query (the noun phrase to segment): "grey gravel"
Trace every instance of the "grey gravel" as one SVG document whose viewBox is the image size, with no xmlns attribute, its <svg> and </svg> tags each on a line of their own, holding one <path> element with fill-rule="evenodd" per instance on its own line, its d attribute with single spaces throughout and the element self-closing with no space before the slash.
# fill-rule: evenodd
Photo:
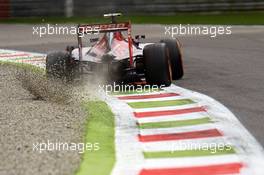
<svg viewBox="0 0 264 175">
<path fill-rule="evenodd" d="M 0 140 L 0 175 L 68 175 L 72 175 L 78 168 L 81 158 L 81 154 L 76 151 L 48 151 L 40 153 L 33 149 L 33 144 L 40 142 L 47 142 L 47 140 L 52 142 L 79 143 L 83 142 L 83 135 L 85 120 L 85 115 L 81 108 L 74 104 L 61 104 L 50 101 L 38 100 L 26 90 L 22 87 L 21 82 L 17 79 L 14 68 L 2 65 L 0 68 L 0 131 L 1 135 Z"/>
</svg>

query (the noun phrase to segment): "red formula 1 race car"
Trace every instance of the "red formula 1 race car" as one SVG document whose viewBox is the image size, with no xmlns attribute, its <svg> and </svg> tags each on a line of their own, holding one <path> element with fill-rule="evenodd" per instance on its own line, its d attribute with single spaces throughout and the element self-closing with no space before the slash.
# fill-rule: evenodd
<svg viewBox="0 0 264 175">
<path fill-rule="evenodd" d="M 176 80 L 182 78 L 183 74 L 182 56 L 178 40 L 170 39 L 164 39 L 157 43 L 143 43 L 138 41 L 146 36 L 137 36 L 133 39 L 131 35 L 131 22 L 117 22 L 115 18 L 121 14 L 117 13 L 103 15 L 112 18 L 111 23 L 103 24 L 87 24 L 78 26 L 78 47 L 67 47 L 67 51 L 61 52 L 56 52 L 48 54 L 46 58 L 46 69 L 48 77 L 55 77 L 70 80 L 75 79 L 73 78 L 87 73 L 91 73 L 96 75 L 96 71 L 106 70 L 107 80 L 111 82 L 119 83 L 136 84 L 162 85 L 167 86 L 171 85 L 172 80 Z M 99 38 L 94 38 L 90 39 L 91 47 L 83 47 L 84 40 L 83 36 L 92 34 L 93 36 L 98 35 L 103 35 Z"/>
</svg>

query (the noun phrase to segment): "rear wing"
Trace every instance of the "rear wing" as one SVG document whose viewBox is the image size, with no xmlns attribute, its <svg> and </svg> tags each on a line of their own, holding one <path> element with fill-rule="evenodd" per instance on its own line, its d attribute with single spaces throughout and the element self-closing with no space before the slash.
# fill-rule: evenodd
<svg viewBox="0 0 264 175">
<path fill-rule="evenodd" d="M 92 34 L 108 32 L 122 31 L 126 31 L 127 29 L 128 33 L 129 33 L 131 29 L 131 25 L 130 22 L 122 22 L 120 23 L 114 23 L 96 24 L 92 24 L 78 25 L 78 33 L 81 34 Z"/>
<path fill-rule="evenodd" d="M 133 67 L 133 55 L 131 31 L 131 25 L 130 21 L 128 22 L 111 23 L 97 24 L 88 24 L 78 25 L 77 35 L 78 39 L 79 55 L 79 59 L 81 62 L 82 58 L 82 39 L 81 39 L 84 35 L 85 34 L 96 34 L 109 32 L 126 31 L 127 31 L 128 37 L 128 45 L 130 60 L 130 66 Z"/>
</svg>

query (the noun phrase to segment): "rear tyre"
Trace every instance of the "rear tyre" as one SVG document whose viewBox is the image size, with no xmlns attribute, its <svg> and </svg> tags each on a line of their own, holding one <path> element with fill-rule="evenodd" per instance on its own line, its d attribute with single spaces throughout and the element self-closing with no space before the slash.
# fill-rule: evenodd
<svg viewBox="0 0 264 175">
<path fill-rule="evenodd" d="M 46 73 L 48 78 L 59 79 L 67 81 L 72 81 L 74 76 L 74 65 L 70 55 L 68 52 L 52 52 L 54 53 L 49 53 L 46 58 Z"/>
<path fill-rule="evenodd" d="M 183 77 L 184 73 L 183 65 L 182 56 L 179 43 L 177 40 L 171 39 L 165 39 L 160 41 L 161 43 L 165 43 L 167 47 L 169 50 L 169 57 L 171 62 L 172 74 L 172 79 L 175 80 L 181 79 Z"/>
<path fill-rule="evenodd" d="M 155 85 L 162 85 L 169 86 L 171 83 L 171 74 L 170 61 L 168 57 L 168 52 L 164 43 L 158 43 L 156 44 L 152 44 L 145 47 L 144 46 L 143 54 L 145 70 L 146 80 L 148 84 Z"/>
</svg>

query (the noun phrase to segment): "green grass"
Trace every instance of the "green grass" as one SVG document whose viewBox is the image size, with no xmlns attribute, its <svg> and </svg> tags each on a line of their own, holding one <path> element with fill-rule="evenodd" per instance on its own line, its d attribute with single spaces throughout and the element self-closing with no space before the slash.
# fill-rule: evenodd
<svg viewBox="0 0 264 175">
<path fill-rule="evenodd" d="M 142 129 L 146 129 L 163 128 L 180 127 L 184 126 L 197 125 L 201 124 L 212 123 L 212 122 L 209 117 L 205 117 L 203 118 L 195 119 L 183 120 L 173 121 L 163 122 L 159 122 L 143 123 L 138 125 L 139 128 Z"/>
<path fill-rule="evenodd" d="M 235 154 L 235 150 L 230 146 L 231 147 L 224 146 L 222 148 L 218 147 L 204 148 L 189 150 L 170 151 L 156 152 L 144 152 L 144 157 L 148 159 L 151 158 L 169 158 L 186 157 L 190 157 L 207 156 L 222 155 L 231 154 Z"/>
<path fill-rule="evenodd" d="M 115 161 L 115 146 L 114 139 L 115 135 L 114 128 L 115 124 L 114 123 L 114 118 L 113 114 L 109 108 L 108 108 L 107 104 L 101 101 L 91 101 L 83 104 L 88 116 L 86 132 L 86 136 L 85 138 L 86 142 L 99 143 L 100 147 L 100 151 L 86 151 L 83 156 L 83 160 L 82 161 L 79 169 L 75 175 L 85 175 L 89 174 L 100 175 L 109 175 L 114 165 Z"/>
<path fill-rule="evenodd" d="M 35 73 L 42 74 L 44 77 L 45 73 L 45 69 L 29 64 L 24 63 L 20 63 L 7 61 L 0 61 L 0 65 L 3 66 L 12 66 L 23 69 L 31 71 Z"/>
<path fill-rule="evenodd" d="M 174 100 L 158 101 L 141 102 L 132 102 L 128 103 L 129 106 L 133 108 L 150 108 L 159 107 L 176 106 L 190 104 L 195 103 L 192 100 L 188 99 L 180 99 L 178 100 Z"/>
<path fill-rule="evenodd" d="M 137 15 L 123 16 L 118 19 L 121 21 L 130 20 L 136 24 L 151 24 L 149 23 L 158 24 L 219 24 L 250 25 L 264 25 L 264 12 L 225 12 L 217 14 L 185 13 L 179 13 L 176 15 L 172 15 L 168 16 L 164 15 Z M 32 24 L 41 23 L 77 23 L 75 24 L 82 23 L 95 23 L 108 22 L 110 19 L 105 19 L 100 16 L 93 17 L 73 17 L 69 18 L 63 17 L 47 17 L 39 18 L 41 17 L 29 18 L 22 18 L 0 19 L 0 23 L 28 23 Z"/>
</svg>

